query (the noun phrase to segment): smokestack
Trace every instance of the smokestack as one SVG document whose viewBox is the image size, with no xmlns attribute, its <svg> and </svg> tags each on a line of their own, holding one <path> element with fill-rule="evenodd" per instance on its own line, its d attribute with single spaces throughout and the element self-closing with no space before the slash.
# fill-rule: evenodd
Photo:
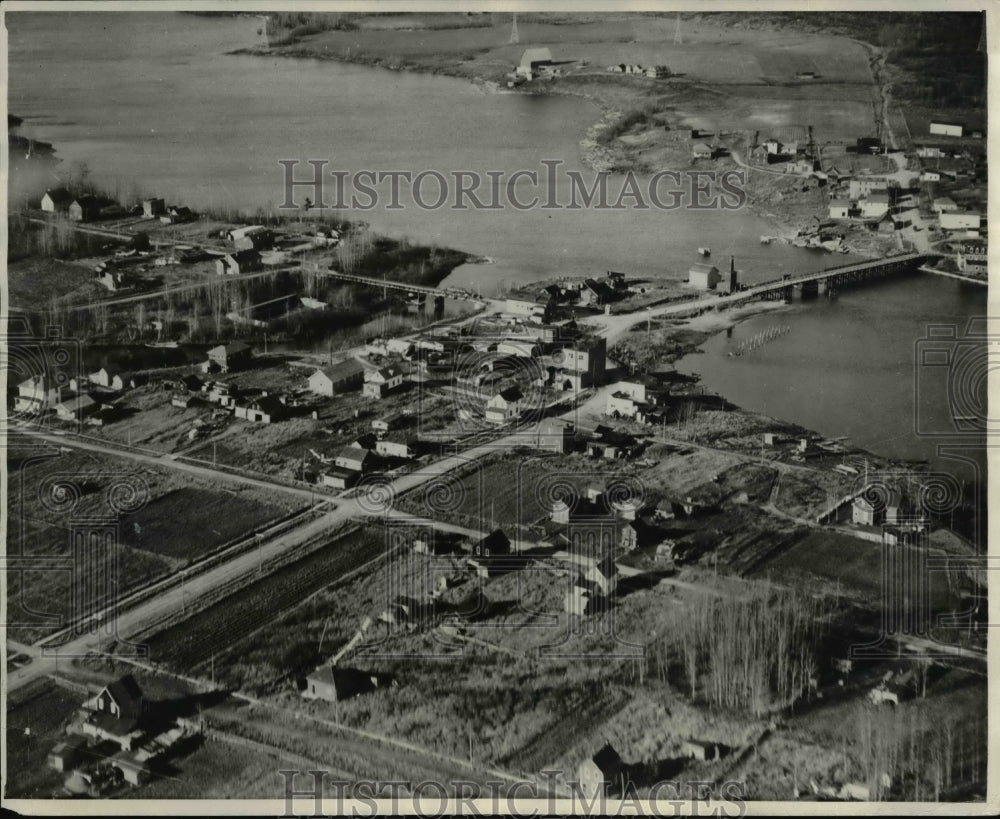
<svg viewBox="0 0 1000 819">
<path fill-rule="evenodd" d="M 734 256 L 731 256 L 730 273 L 730 284 L 729 289 L 731 293 L 736 292 L 738 283 L 738 276 L 735 267 L 735 260 Z"/>
</svg>

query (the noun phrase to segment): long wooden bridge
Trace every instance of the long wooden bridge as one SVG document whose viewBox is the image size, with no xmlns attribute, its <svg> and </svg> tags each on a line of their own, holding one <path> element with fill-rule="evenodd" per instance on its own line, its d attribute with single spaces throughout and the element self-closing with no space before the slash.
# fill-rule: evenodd
<svg viewBox="0 0 1000 819">
<path fill-rule="evenodd" d="M 321 267 L 319 263 L 302 261 L 302 269 L 315 274 L 327 276 L 341 281 L 368 286 L 373 288 L 382 289 L 385 294 L 390 290 L 403 292 L 412 297 L 424 299 L 429 296 L 435 299 L 480 300 L 475 294 L 458 288 L 439 288 L 396 281 L 384 278 L 378 278 L 354 274 L 343 273 L 332 269 Z"/>
<path fill-rule="evenodd" d="M 742 301 L 758 298 L 771 298 L 780 297 L 789 300 L 796 288 L 800 289 L 803 296 L 815 295 L 825 289 L 829 291 L 855 283 L 892 277 L 904 273 L 915 272 L 928 255 L 917 253 L 908 253 L 872 260 L 845 264 L 795 276 L 786 275 L 778 279 L 752 285 L 722 298 Z"/>
</svg>

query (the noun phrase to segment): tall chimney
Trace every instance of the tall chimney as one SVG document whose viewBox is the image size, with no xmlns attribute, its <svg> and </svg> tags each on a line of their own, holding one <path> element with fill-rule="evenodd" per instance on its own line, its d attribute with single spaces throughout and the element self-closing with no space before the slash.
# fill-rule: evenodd
<svg viewBox="0 0 1000 819">
<path fill-rule="evenodd" d="M 738 281 L 737 272 L 735 268 L 735 261 L 734 256 L 731 256 L 730 275 L 730 285 L 729 289 L 731 293 L 737 290 Z"/>
</svg>

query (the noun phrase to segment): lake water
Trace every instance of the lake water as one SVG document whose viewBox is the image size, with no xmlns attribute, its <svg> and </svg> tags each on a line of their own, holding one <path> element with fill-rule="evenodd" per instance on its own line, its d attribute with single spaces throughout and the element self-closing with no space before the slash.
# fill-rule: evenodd
<svg viewBox="0 0 1000 819">
<path fill-rule="evenodd" d="M 301 161 L 300 175 L 311 173 L 306 159 L 327 159 L 331 170 L 485 171 L 543 171 L 542 160 L 561 160 L 564 170 L 579 170 L 589 185 L 594 176 L 580 161 L 579 141 L 601 112 L 583 99 L 498 93 L 466 81 L 329 62 L 226 55 L 226 51 L 257 44 L 259 22 L 249 18 L 202 18 L 180 14 L 13 14 L 8 15 L 10 51 L 9 108 L 25 119 L 29 135 L 54 143 L 66 165 L 84 160 L 95 178 L 200 207 L 223 204 L 250 208 L 283 202 L 282 158 Z M 685 275 L 698 246 L 709 245 L 718 260 L 735 253 L 749 280 L 773 277 L 778 270 L 812 269 L 825 263 L 823 255 L 788 246 L 761 246 L 759 236 L 774 231 L 748 211 L 574 210 L 428 211 L 408 206 L 402 210 L 379 209 L 355 214 L 383 231 L 488 256 L 497 264 L 460 268 L 447 283 L 490 291 L 499 283 L 526 282 L 556 275 L 594 275 L 613 269 L 637 275 Z M 557 197 L 569 202 L 567 179 L 560 173 Z M 423 193 L 433 200 L 437 190 L 430 180 Z M 616 195 L 621 183 L 612 181 L 608 188 Z"/>
<path fill-rule="evenodd" d="M 861 447 L 892 457 L 932 461 L 932 466 L 974 477 L 970 469 L 938 452 L 939 445 L 955 442 L 937 433 L 954 429 L 947 382 L 936 368 L 918 366 L 920 348 L 928 345 L 928 328 L 934 325 L 954 324 L 959 344 L 966 335 L 970 318 L 986 314 L 986 288 L 927 274 L 842 291 L 832 299 L 821 296 L 809 302 L 794 302 L 784 310 L 756 315 L 707 341 L 702 352 L 679 360 L 678 370 L 699 374 L 707 390 L 721 394 L 737 405 L 798 424 L 831 437 L 845 437 Z M 744 355 L 730 356 L 743 342 L 775 326 L 789 328 L 788 332 Z M 974 462 L 984 466 L 983 438 L 972 437 Z M 974 405 L 985 408 L 984 384 L 976 384 Z"/>
<path fill-rule="evenodd" d="M 465 81 L 328 62 L 225 55 L 226 51 L 259 43 L 259 21 L 249 18 L 203 18 L 180 14 L 69 14 L 9 13 L 9 111 L 25 118 L 25 134 L 54 143 L 65 165 L 85 161 L 97 181 L 161 196 L 196 208 L 219 204 L 251 209 L 283 200 L 280 159 L 327 159 L 332 170 L 487 171 L 541 170 L 542 159 L 555 159 L 591 178 L 580 160 L 579 140 L 601 112 L 582 99 L 497 93 Z M 707 386 L 738 403 L 893 455 L 929 459 L 931 443 L 912 434 L 914 380 L 911 351 L 929 321 L 964 321 L 985 312 L 984 291 L 927 276 L 842 294 L 837 300 L 791 309 L 782 319 L 793 331 L 749 358 L 728 359 L 725 337 L 710 341 L 705 354 L 683 363 L 703 374 Z M 634 275 L 685 275 L 698 246 L 709 245 L 720 269 L 734 253 L 745 281 L 754 282 L 850 260 L 783 245 L 761 246 L 758 236 L 774 232 L 751 212 L 674 210 L 429 211 L 410 207 L 356 214 L 386 233 L 490 256 L 496 264 L 459 267 L 448 283 L 489 292 L 500 282 L 521 283 L 559 275 L 596 275 L 613 268 Z M 740 324 L 732 336 L 737 340 L 779 320 L 773 314 Z M 939 419 L 948 412 L 943 395 L 923 410 Z"/>
</svg>

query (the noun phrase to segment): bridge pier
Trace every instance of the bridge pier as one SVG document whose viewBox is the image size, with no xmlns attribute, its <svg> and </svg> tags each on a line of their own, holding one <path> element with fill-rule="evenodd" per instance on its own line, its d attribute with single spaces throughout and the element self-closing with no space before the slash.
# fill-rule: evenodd
<svg viewBox="0 0 1000 819">
<path fill-rule="evenodd" d="M 433 315 L 437 318 L 442 317 L 444 313 L 445 297 L 443 296 L 433 296 Z"/>
<path fill-rule="evenodd" d="M 801 296 L 803 300 L 812 299 L 818 297 L 819 289 L 818 282 L 814 281 L 809 281 L 801 283 Z"/>
</svg>

